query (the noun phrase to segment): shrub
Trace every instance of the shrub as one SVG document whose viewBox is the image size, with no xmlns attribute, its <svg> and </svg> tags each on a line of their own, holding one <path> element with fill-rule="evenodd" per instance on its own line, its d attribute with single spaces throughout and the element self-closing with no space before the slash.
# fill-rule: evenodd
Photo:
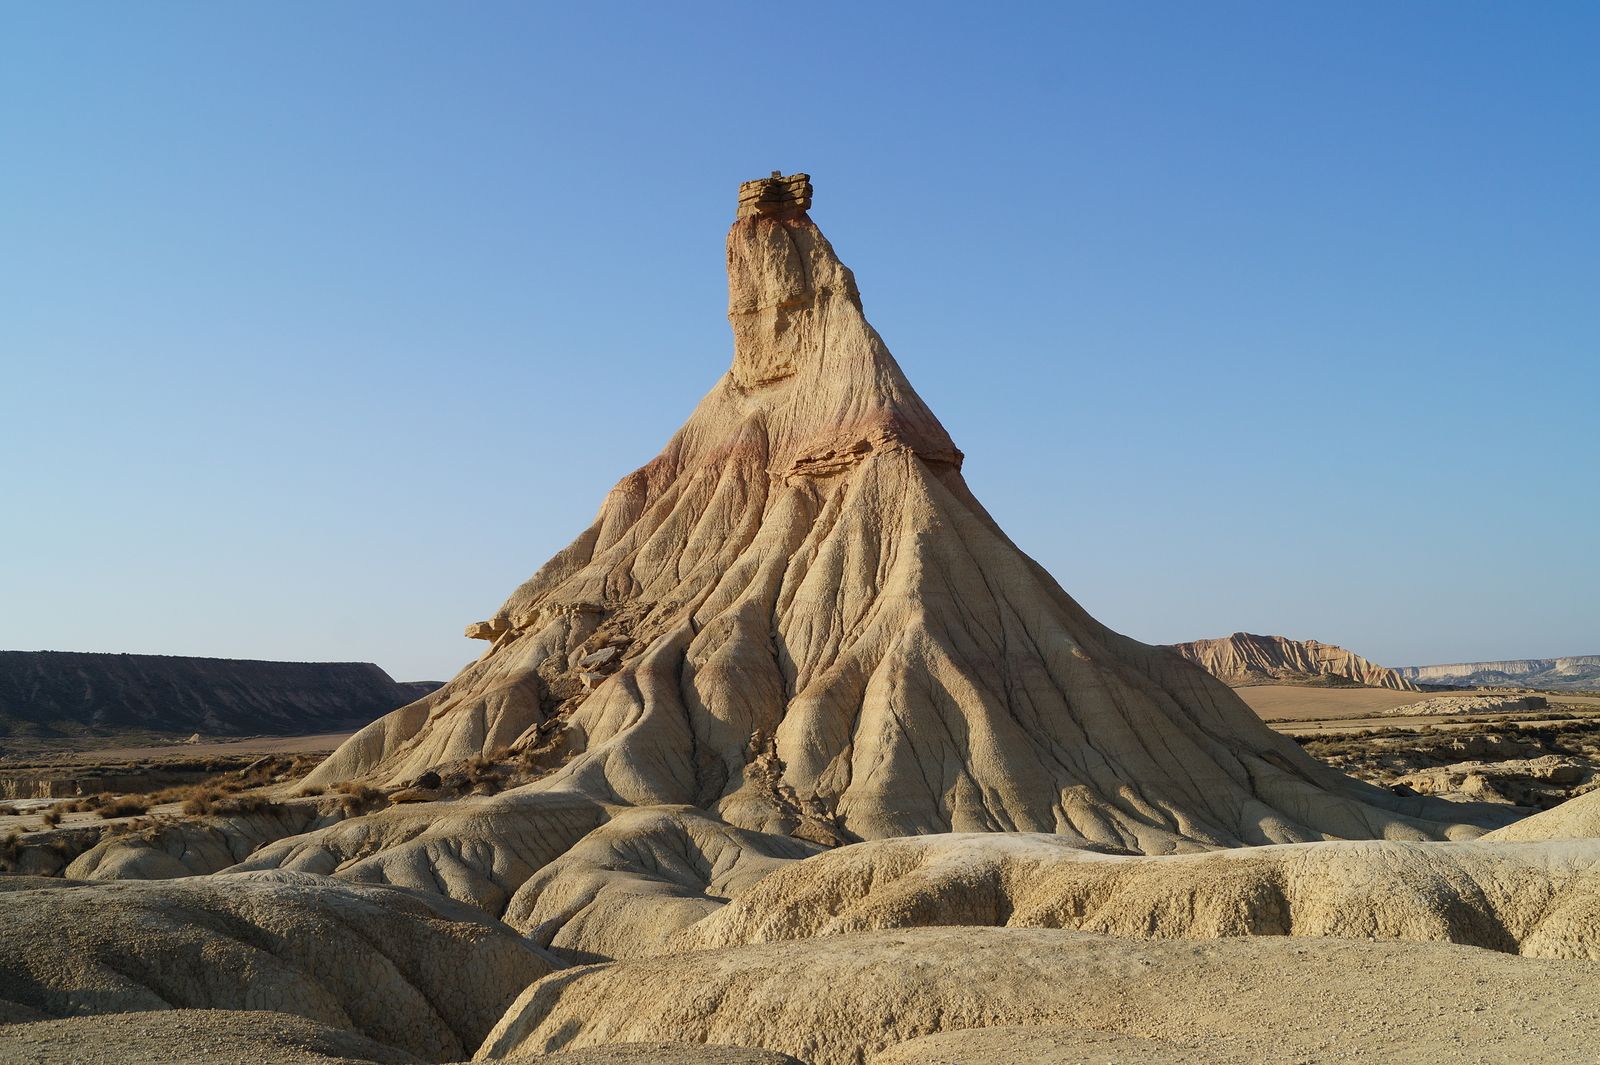
<svg viewBox="0 0 1600 1065">
<path fill-rule="evenodd" d="M 98 813 L 101 818 L 106 819 L 144 815 L 149 811 L 149 802 L 141 796 L 123 796 L 115 798 L 99 807 Z"/>
<path fill-rule="evenodd" d="M 243 795 L 222 800 L 216 804 L 216 812 L 225 815 L 253 814 L 278 811 L 281 806 L 258 795 Z"/>
<path fill-rule="evenodd" d="M 62 808 L 67 812 L 93 812 L 109 802 L 113 801 L 116 797 L 110 793 L 98 793 L 80 797 L 67 804 Z"/>
<path fill-rule="evenodd" d="M 192 788 L 183 802 L 182 811 L 188 815 L 200 815 L 212 813 L 224 793 L 220 790 L 215 788 Z"/>
<path fill-rule="evenodd" d="M 386 796 L 380 791 L 363 783 L 352 781 L 345 781 L 334 785 L 334 791 L 338 794 L 337 806 L 344 816 L 351 817 L 389 804 Z"/>
</svg>

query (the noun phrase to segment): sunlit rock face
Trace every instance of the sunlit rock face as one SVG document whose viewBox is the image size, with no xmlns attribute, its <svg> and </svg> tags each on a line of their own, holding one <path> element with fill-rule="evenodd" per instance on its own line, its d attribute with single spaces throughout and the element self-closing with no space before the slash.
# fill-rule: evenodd
<svg viewBox="0 0 1600 1065">
<path fill-rule="evenodd" d="M 1122 851 L 1153 853 L 1339 837 L 1423 839 L 1476 835 L 1471 808 L 1394 795 L 1333 773 L 1263 726 L 1231 690 L 1175 654 L 1114 634 L 1085 613 L 1044 570 L 1012 544 L 966 487 L 960 452 L 864 316 L 855 279 L 809 215 L 810 179 L 776 176 L 745 184 L 726 246 L 734 361 L 660 454 L 613 487 L 593 524 L 469 632 L 489 641 L 489 650 L 438 693 L 387 716 L 350 740 L 309 777 L 309 787 L 356 778 L 396 786 L 463 758 L 517 755 L 548 770 L 503 802 L 559 792 L 606 806 L 694 805 L 734 827 L 831 843 L 928 832 L 1040 830 Z"/>
<path fill-rule="evenodd" d="M 1201 640 L 1174 645 L 1172 649 L 1230 685 L 1279 682 L 1348 684 L 1408 691 L 1418 689 L 1396 670 L 1378 665 L 1344 648 L 1314 640 L 1295 640 L 1280 636 L 1263 636 L 1239 632 L 1225 638 Z"/>
</svg>

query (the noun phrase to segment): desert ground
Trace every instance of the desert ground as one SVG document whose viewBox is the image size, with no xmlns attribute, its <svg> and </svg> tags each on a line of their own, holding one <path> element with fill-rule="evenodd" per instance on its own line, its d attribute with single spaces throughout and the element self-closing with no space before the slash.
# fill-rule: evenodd
<svg viewBox="0 0 1600 1065">
<path fill-rule="evenodd" d="M 57 763 L 7 767 L 19 796 L 0 852 L 0 1061 L 256 1063 L 539 1061 L 582 1063 L 1232 1062 L 1595 1062 L 1600 1003 L 1600 701 L 1583 698 L 1516 712 L 1388 714 L 1441 693 L 1353 687 L 1231 687 L 1186 656 L 1106 629 L 1007 537 L 965 484 L 959 450 L 864 316 L 856 279 L 810 216 L 810 179 L 780 174 L 742 184 L 726 250 L 734 360 L 658 456 L 613 486 L 593 523 L 468 631 L 483 653 L 447 684 L 343 737 L 77 752 Z M 1319 644 L 1293 664 L 1317 672 L 1350 653 Z"/>
<path fill-rule="evenodd" d="M 1393 713 L 1396 709 L 1428 700 L 1463 700 L 1483 698 L 1484 692 L 1478 690 L 1409 692 L 1363 687 L 1321 687 L 1264 684 L 1243 686 L 1235 689 L 1240 698 L 1266 722 L 1309 728 L 1341 723 L 1347 728 L 1352 724 L 1391 725 L 1402 722 L 1414 723 L 1422 719 L 1418 716 Z M 1600 713 L 1600 695 L 1578 693 L 1512 689 L 1494 693 L 1510 698 L 1533 695 L 1545 698 L 1553 711 L 1580 714 Z M 1464 711 L 1460 716 L 1465 718 L 1495 716 Z"/>
</svg>

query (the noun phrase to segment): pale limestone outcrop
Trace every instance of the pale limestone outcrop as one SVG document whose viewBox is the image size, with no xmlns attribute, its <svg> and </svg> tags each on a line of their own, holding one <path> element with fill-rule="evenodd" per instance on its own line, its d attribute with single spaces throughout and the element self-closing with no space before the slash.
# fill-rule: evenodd
<svg viewBox="0 0 1600 1065">
<path fill-rule="evenodd" d="M 338 819 L 321 813 L 315 800 L 302 800 L 298 802 L 269 804 L 259 811 L 175 821 L 158 821 L 145 830 L 117 835 L 107 834 L 68 864 L 63 873 L 66 878 L 82 880 L 153 880 L 209 874 L 234 866 L 273 841 L 313 831 Z"/>
<path fill-rule="evenodd" d="M 1472 697 L 1438 697 L 1383 710 L 1382 714 L 1386 716 L 1418 716 L 1521 713 L 1548 709 L 1548 700 L 1541 696 L 1504 696 L 1496 695 Z"/>
<path fill-rule="evenodd" d="M 1304 683 L 1330 680 L 1358 685 L 1406 691 L 1418 690 L 1416 685 L 1395 670 L 1378 665 L 1344 648 L 1311 640 L 1300 641 L 1280 636 L 1263 636 L 1239 632 L 1227 637 L 1194 641 L 1172 645 L 1171 649 L 1226 683 L 1234 686 L 1278 682 Z"/>
<path fill-rule="evenodd" d="M 281 872 L 150 882 L 102 883 L 0 893 L 0 998 L 45 1016 L 185 1008 L 266 1010 L 293 1014 L 336 1028 L 344 1028 L 432 1061 L 467 1057 L 522 987 L 552 970 L 552 962 L 505 926 L 440 897 Z"/>
<path fill-rule="evenodd" d="M 664 951 L 672 952 L 932 925 L 994 925 L 1072 929 L 1128 938 L 1193 938 L 1283 936 L 1438 940 L 1536 957 L 1600 959 L 1600 840 L 1516 846 L 1478 842 L 1443 844 L 1369 841 L 1274 846 L 1159 857 L 1093 854 L 1043 835 L 977 834 L 871 841 L 784 865 L 715 913 L 665 940 Z"/>
<path fill-rule="evenodd" d="M 816 1065 L 857 1065 L 896 1044 L 928 1034 L 991 1026 L 1074 1026 L 1175 1041 L 1213 1040 L 1237 1053 L 1238 1062 L 1363 1059 L 1416 1064 L 1451 1059 L 1466 1050 L 1474 1062 L 1523 1065 L 1533 1053 L 1541 1063 L 1575 1065 L 1593 1060 L 1592 1018 L 1600 1013 L 1600 967 L 1593 963 L 1541 961 L 1441 943 L 1358 942 L 1276 937 L 1174 942 L 1122 940 L 1076 932 L 1043 929 L 923 928 L 747 946 L 572 969 L 543 978 L 521 995 L 479 1050 L 476 1060 L 657 1038 L 728 1043 L 783 1051 Z"/>
<path fill-rule="evenodd" d="M 1500 687 L 1507 686 L 1570 691 L 1600 691 L 1600 655 L 1580 655 L 1559 658 L 1510 660 L 1400 667 L 1399 672 L 1409 679 L 1425 684 Z"/>
<path fill-rule="evenodd" d="M 393 807 L 269 844 L 229 872 L 280 869 L 336 876 L 343 880 L 397 886 L 444 895 L 495 916 L 504 912 L 514 892 L 532 875 L 618 811 L 579 794 L 557 793 L 508 793 L 499 796 Z"/>
<path fill-rule="evenodd" d="M 424 1060 L 356 1033 L 280 1012 L 206 1009 L 172 1009 L 72 1017 L 24 1024 L 0 1025 L 0 1061 L 34 1065 L 369 1065 L 419 1065 Z"/>
<path fill-rule="evenodd" d="M 1264 726 L 1230 690 L 1168 652 L 1129 640 L 1096 623 L 997 527 L 960 478 L 961 454 L 864 317 L 854 278 L 805 211 L 808 181 L 767 178 L 748 194 L 727 239 L 734 363 L 659 456 L 614 487 L 594 524 L 532 577 L 474 632 L 493 639 L 489 651 L 436 695 L 374 722 L 310 774 L 309 787 L 355 778 L 402 787 L 438 765 L 512 750 L 553 771 L 521 793 L 567 793 L 612 806 L 698 805 L 740 829 L 832 840 L 950 831 L 1046 831 L 1105 846 L 1152 853 L 1340 837 L 1463 838 L 1508 819 L 1502 813 L 1393 795 L 1334 773 Z"/>
<path fill-rule="evenodd" d="M 588 835 L 524 883 L 512 899 L 503 919 L 541 945 L 584 960 L 663 952 L 668 937 L 717 911 L 728 897 L 744 891 L 762 877 L 821 848 L 800 840 L 736 829 L 692 807 L 628 810 Z"/>
<path fill-rule="evenodd" d="M 28 1023 L 0 1024 L 0 1062 L 34 1065 L 422 1065 L 423 1059 L 352 1032 L 280 1012 L 178 1009 L 85 1016 Z M 507 1065 L 804 1065 L 790 1056 L 771 1051 L 736 1047 L 653 1042 L 583 1049 L 535 1058 L 519 1057 L 504 1060 Z"/>
</svg>

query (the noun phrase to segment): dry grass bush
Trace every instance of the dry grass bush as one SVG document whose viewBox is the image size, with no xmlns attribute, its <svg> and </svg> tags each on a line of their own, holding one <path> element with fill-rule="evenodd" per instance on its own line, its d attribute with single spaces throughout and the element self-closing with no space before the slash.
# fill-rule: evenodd
<svg viewBox="0 0 1600 1065">
<path fill-rule="evenodd" d="M 101 818 L 106 819 L 143 815 L 147 813 L 150 807 L 149 799 L 141 796 L 126 795 L 113 798 L 99 807 L 97 812 Z"/>
<path fill-rule="evenodd" d="M 213 813 L 219 801 L 224 797 L 225 793 L 220 789 L 212 787 L 196 787 L 188 789 L 188 793 L 183 800 L 182 809 L 184 814 L 194 816 Z"/>
<path fill-rule="evenodd" d="M 366 784 L 353 781 L 345 781 L 334 785 L 335 799 L 332 809 L 337 809 L 344 817 L 353 817 L 389 805 L 384 793 Z"/>
<path fill-rule="evenodd" d="M 95 812 L 105 805 L 116 800 L 117 796 L 109 791 L 79 797 L 65 804 L 60 808 L 65 812 Z"/>
<path fill-rule="evenodd" d="M 139 836 L 148 840 L 153 840 L 161 825 L 157 818 L 150 817 L 138 817 L 130 821 L 107 826 L 102 834 L 102 838 L 119 838 L 129 836 Z"/>
<path fill-rule="evenodd" d="M 210 806 L 225 796 L 243 790 L 246 786 L 243 782 L 233 779 L 213 779 L 201 783 L 167 788 L 150 795 L 152 805 L 182 803 L 185 813 L 192 814 L 210 812 Z"/>
<path fill-rule="evenodd" d="M 503 788 L 506 772 L 505 768 L 498 764 L 499 759 L 494 756 L 500 752 L 496 752 L 488 758 L 480 756 L 469 760 L 464 766 L 465 788 L 475 794 L 495 794 Z"/>
<path fill-rule="evenodd" d="M 221 800 L 215 805 L 216 813 L 223 815 L 239 815 L 269 813 L 274 813 L 282 809 L 281 805 L 258 795 L 242 795 Z"/>
<path fill-rule="evenodd" d="M 0 804 L 0 816 L 14 816 L 18 814 L 18 809 L 14 806 L 10 804 Z"/>
<path fill-rule="evenodd" d="M 54 828 L 60 824 L 62 817 L 61 813 L 53 809 L 45 811 L 42 815 L 42 821 L 44 826 L 48 828 Z"/>
</svg>

